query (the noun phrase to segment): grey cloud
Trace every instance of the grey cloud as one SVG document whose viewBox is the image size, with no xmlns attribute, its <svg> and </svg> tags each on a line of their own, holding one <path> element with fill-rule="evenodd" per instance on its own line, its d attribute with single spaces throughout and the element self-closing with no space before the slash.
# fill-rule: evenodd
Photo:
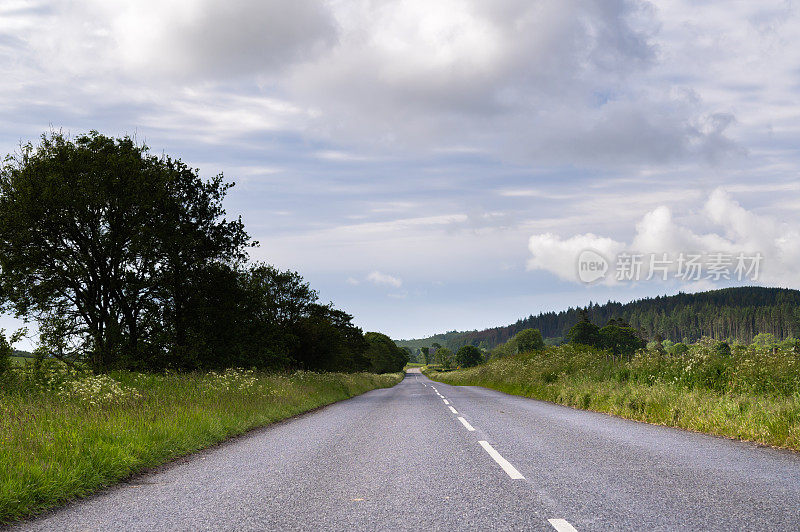
<svg viewBox="0 0 800 532">
<path fill-rule="evenodd" d="M 404 3 L 362 4 L 361 16 L 339 17 L 342 39 L 328 54 L 294 69 L 288 87 L 297 100 L 322 111 L 312 127 L 319 135 L 411 149 L 452 145 L 487 148 L 503 157 L 559 163 L 632 163 L 696 158 L 714 162 L 736 147 L 725 137 L 725 127 L 708 130 L 695 126 L 705 120 L 699 103 L 665 89 L 642 90 L 656 55 L 649 38 L 657 26 L 650 4 L 631 0 L 506 0 L 491 3 L 476 1 L 456 3 L 448 16 L 439 16 L 422 3 Z M 376 23 L 370 28 L 353 28 L 370 17 Z M 417 25 L 404 25 L 405 19 L 417 17 Z"/>
<path fill-rule="evenodd" d="M 238 129 L 300 132 L 314 141 L 332 141 L 366 155 L 376 149 L 396 155 L 429 153 L 451 146 L 481 150 L 487 157 L 524 163 L 610 165 L 696 160 L 716 163 L 743 151 L 728 137 L 737 122 L 705 106 L 700 98 L 686 95 L 652 73 L 660 59 L 653 35 L 659 30 L 658 13 L 648 3 L 634 0 L 461 0 L 373 2 L 366 0 L 336 2 L 235 0 L 230 2 L 142 0 L 122 6 L 110 6 L 103 0 L 87 0 L 82 4 L 66 3 L 8 39 L 24 39 L 30 47 L 18 55 L 43 66 L 36 76 L 26 76 L 28 94 L 37 92 L 37 83 L 50 95 L 54 86 L 70 86 L 68 96 L 42 99 L 48 103 L 62 99 L 73 108 L 113 107 L 132 101 L 156 111 L 134 117 L 135 122 L 147 126 L 197 124 L 191 129 L 204 139 L 227 139 Z M 4 91 L 15 108 L 21 105 L 10 84 Z M 243 99 L 223 95 L 249 94 Z"/>
<path fill-rule="evenodd" d="M 122 4 L 98 0 L 58 3 L 52 13 L 45 13 L 34 27 L 24 32 L 28 45 L 47 68 L 70 70 L 80 75 L 95 74 L 121 76 L 129 82 L 161 82 L 170 83 L 196 81 L 223 84 L 230 82 L 230 78 L 244 76 L 252 80 L 258 76 L 278 73 L 286 66 L 312 58 L 332 45 L 337 40 L 337 30 L 327 2 L 312 0 L 293 0 L 289 2 L 278 0 L 139 0 Z"/>
<path fill-rule="evenodd" d="M 170 58 L 171 67 L 193 74 L 215 77 L 221 74 L 249 74 L 267 71 L 311 57 L 334 42 L 336 38 L 336 30 L 326 4 L 315 0 L 228 0 L 221 2 L 208 0 L 200 3 L 202 7 L 196 8 L 197 16 L 174 20 L 169 33 L 162 36 L 168 48 L 162 52 Z"/>
</svg>

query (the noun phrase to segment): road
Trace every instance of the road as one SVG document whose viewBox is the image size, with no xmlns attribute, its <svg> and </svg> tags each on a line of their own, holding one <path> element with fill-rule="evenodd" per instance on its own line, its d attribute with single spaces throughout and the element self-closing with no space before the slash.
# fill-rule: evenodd
<svg viewBox="0 0 800 532">
<path fill-rule="evenodd" d="M 257 431 L 18 526 L 20 530 L 424 530 L 800 530 L 800 454 L 581 411 L 475 387 L 456 387 L 434 382 L 415 372 L 394 388 L 378 390 Z"/>
</svg>

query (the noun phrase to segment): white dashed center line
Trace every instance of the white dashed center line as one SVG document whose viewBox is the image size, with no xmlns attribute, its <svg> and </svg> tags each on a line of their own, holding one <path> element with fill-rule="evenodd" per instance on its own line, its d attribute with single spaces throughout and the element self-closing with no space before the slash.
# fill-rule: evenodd
<svg viewBox="0 0 800 532">
<path fill-rule="evenodd" d="M 559 532 L 577 532 L 577 530 L 567 521 L 563 519 L 549 519 L 548 522 Z"/>
<path fill-rule="evenodd" d="M 479 441 L 479 443 L 487 452 L 509 476 L 512 479 L 524 479 L 524 476 L 512 465 L 486 441 Z"/>
<path fill-rule="evenodd" d="M 449 405 L 449 401 L 445 399 L 443 399 L 443 401 L 445 405 Z"/>
<path fill-rule="evenodd" d="M 452 413 L 457 414 L 458 414 L 457 410 L 451 406 L 449 406 L 449 410 L 450 409 Z"/>
<path fill-rule="evenodd" d="M 464 418 L 459 416 L 458 418 L 460 422 L 461 422 L 468 431 L 473 431 L 475 430 Z"/>
</svg>

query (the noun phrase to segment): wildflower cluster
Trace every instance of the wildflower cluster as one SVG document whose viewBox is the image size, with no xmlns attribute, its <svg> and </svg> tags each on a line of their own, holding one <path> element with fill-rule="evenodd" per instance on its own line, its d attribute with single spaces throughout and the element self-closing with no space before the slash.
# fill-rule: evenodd
<svg viewBox="0 0 800 532">
<path fill-rule="evenodd" d="M 254 370 L 250 369 L 234 368 L 230 368 L 221 373 L 213 371 L 209 372 L 203 380 L 201 385 L 205 391 L 250 391 L 255 389 L 258 384 L 258 379 Z"/>
<path fill-rule="evenodd" d="M 65 382 L 61 387 L 58 393 L 62 397 L 79 400 L 88 406 L 98 406 L 125 403 L 142 398 L 139 392 L 133 388 L 125 386 L 108 375 L 96 375 Z"/>
</svg>

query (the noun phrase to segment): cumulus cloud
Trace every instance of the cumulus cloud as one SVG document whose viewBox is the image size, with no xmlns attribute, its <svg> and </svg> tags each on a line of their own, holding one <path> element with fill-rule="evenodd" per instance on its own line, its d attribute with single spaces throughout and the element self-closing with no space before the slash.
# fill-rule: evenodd
<svg viewBox="0 0 800 532">
<path fill-rule="evenodd" d="M 579 255 L 585 250 L 592 250 L 607 258 L 615 256 L 625 248 L 624 243 L 590 233 L 578 235 L 563 239 L 551 233 L 546 233 L 531 236 L 529 240 L 529 249 L 532 255 L 527 264 L 528 270 L 546 270 L 565 280 L 573 281 L 577 280 L 577 263 Z"/>
<path fill-rule="evenodd" d="M 401 279 L 388 274 L 385 274 L 378 271 L 373 271 L 367 275 L 367 280 L 372 283 L 378 285 L 387 285 L 392 287 L 397 288 L 401 287 L 403 283 Z"/>
<path fill-rule="evenodd" d="M 613 265 L 619 261 L 618 256 L 638 254 L 643 256 L 640 281 L 650 277 L 650 256 L 657 261 L 666 257 L 664 265 L 673 275 L 679 267 L 678 260 L 679 256 L 703 255 L 701 262 L 708 262 L 719 253 L 730 258 L 730 272 L 736 267 L 740 253 L 746 258 L 745 265 L 749 268 L 752 264 L 751 258 L 760 255 L 757 278 L 745 277 L 754 282 L 787 286 L 796 285 L 800 280 L 796 265 L 800 259 L 800 232 L 797 227 L 781 222 L 770 216 L 755 213 L 744 208 L 721 188 L 711 193 L 702 210 L 692 218 L 697 222 L 710 225 L 716 230 L 704 232 L 694 229 L 690 225 L 676 221 L 671 210 L 666 206 L 660 206 L 645 214 L 635 225 L 635 232 L 632 241 L 628 243 L 590 233 L 564 238 L 548 233 L 534 235 L 529 238 L 530 257 L 527 264 L 529 270 L 545 270 L 567 281 L 579 281 L 577 263 L 579 255 L 586 249 L 597 252 Z M 707 278 L 691 280 L 690 287 L 711 286 Z M 618 282 L 613 273 L 605 278 L 607 285 Z M 659 280 L 662 272 L 653 268 L 653 278 Z"/>
<path fill-rule="evenodd" d="M 439 0 L 348 1 L 281 0 L 146 0 L 130 3 L 89 0 L 51 4 L 22 3 L 30 8 L 7 11 L 7 24 L 0 24 L 0 44 L 12 42 L 8 57 L 22 58 L 8 79 L 21 69 L 38 70 L 25 76 L 27 95 L 60 79 L 66 85 L 79 78 L 86 107 L 134 101 L 154 115 L 166 114 L 161 123 L 185 124 L 205 107 L 216 116 L 201 125 L 203 138 L 212 140 L 243 122 L 249 127 L 265 114 L 250 102 L 220 96 L 225 92 L 264 98 L 268 108 L 264 123 L 323 139 L 358 144 L 362 153 L 321 150 L 323 156 L 362 162 L 370 151 L 397 150 L 438 153 L 456 146 L 459 150 L 525 161 L 578 164 L 614 164 L 692 160 L 717 161 L 742 151 L 729 135 L 736 122 L 732 110 L 708 108 L 698 94 L 654 73 L 662 57 L 656 44 L 662 22 L 653 6 L 641 0 Z M 286 121 L 275 119 L 275 106 L 297 109 Z M 37 103 L 54 101 L 39 97 Z"/>
<path fill-rule="evenodd" d="M 632 0 L 506 0 L 499 2 L 444 0 L 435 3 L 419 0 L 376 3 L 361 1 L 339 2 L 334 12 L 341 30 L 339 42 L 325 54 L 294 69 L 289 84 L 298 99 L 324 111 L 315 125 L 320 132 L 347 138 L 370 138 L 380 143 L 415 147 L 445 144 L 502 151 L 506 156 L 576 162 L 605 161 L 612 163 L 693 158 L 716 160 L 738 149 L 725 135 L 733 116 L 704 111 L 695 94 L 671 90 L 670 84 L 645 88 L 640 85 L 656 58 L 651 39 L 657 25 L 653 10 L 645 3 Z"/>
</svg>

